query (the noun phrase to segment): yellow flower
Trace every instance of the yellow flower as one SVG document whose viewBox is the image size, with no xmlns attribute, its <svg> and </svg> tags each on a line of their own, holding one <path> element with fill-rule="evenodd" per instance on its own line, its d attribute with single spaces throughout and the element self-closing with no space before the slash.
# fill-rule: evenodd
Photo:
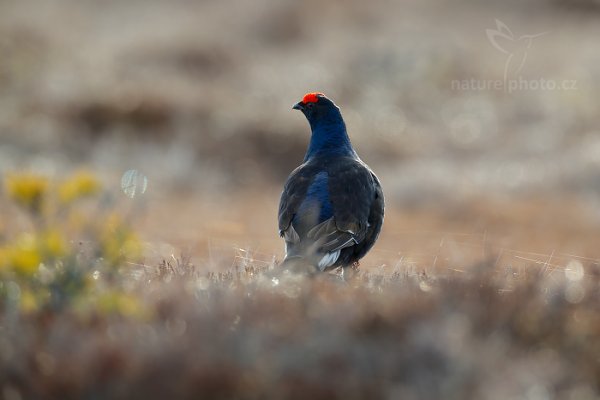
<svg viewBox="0 0 600 400">
<path fill-rule="evenodd" d="M 43 202 L 47 194 L 49 183 L 47 178 L 33 173 L 21 173 L 19 174 L 12 174 L 8 175 L 5 181 L 5 188 L 8 195 L 11 198 L 20 205 L 28 209 L 34 213 L 38 214 L 42 208 Z"/>
<path fill-rule="evenodd" d="M 8 264 L 10 251 L 9 249 L 4 247 L 0 247 L 0 273 L 10 265 Z"/>
<path fill-rule="evenodd" d="M 136 234 L 128 228 L 125 224 L 118 216 L 113 214 L 107 218 L 100 234 L 101 256 L 110 264 L 115 266 L 122 262 L 127 258 L 135 258 L 139 256 L 141 252 L 141 246 Z"/>
<path fill-rule="evenodd" d="M 45 257 L 53 259 L 60 258 L 66 254 L 66 246 L 65 241 L 62 236 L 60 232 L 56 230 L 49 230 L 40 235 L 39 242 L 39 246 Z"/>
<path fill-rule="evenodd" d="M 42 261 L 42 258 L 37 245 L 35 237 L 29 234 L 22 234 L 13 245 L 3 249 L 4 264 L 17 273 L 26 276 L 30 276 L 37 272 L 39 266 Z"/>
<path fill-rule="evenodd" d="M 27 234 L 22 234 L 12 243 L 0 249 L 0 268 L 9 270 L 21 275 L 29 277 L 36 273 L 40 264 L 46 262 L 57 259 L 63 256 L 67 253 L 67 248 L 64 239 L 58 231 L 46 231 L 37 235 Z"/>
<path fill-rule="evenodd" d="M 100 191 L 100 183 L 92 173 L 85 171 L 80 171 L 64 182 L 59 186 L 58 191 L 59 198 L 62 203 L 69 203 L 80 198 L 94 195 Z"/>
<path fill-rule="evenodd" d="M 137 298 L 128 294 L 115 291 L 111 291 L 102 295 L 98 300 L 98 308 L 103 312 L 108 314 L 115 313 L 127 316 L 141 317 L 145 313 L 142 306 Z"/>
<path fill-rule="evenodd" d="M 20 307 L 23 312 L 28 313 L 36 310 L 38 306 L 38 302 L 35 295 L 32 291 L 28 289 L 24 289 L 21 293 L 20 302 Z"/>
</svg>

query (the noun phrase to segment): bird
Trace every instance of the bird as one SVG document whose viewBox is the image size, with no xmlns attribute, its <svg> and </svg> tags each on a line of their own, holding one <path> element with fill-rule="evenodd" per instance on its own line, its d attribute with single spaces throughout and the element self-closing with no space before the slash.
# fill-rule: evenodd
<svg viewBox="0 0 600 400">
<path fill-rule="evenodd" d="M 286 267 L 302 265 L 315 272 L 337 269 L 359 264 L 359 260 L 372 248 L 380 233 L 384 218 L 384 197 L 380 182 L 374 172 L 361 160 L 351 144 L 340 109 L 335 103 L 320 92 L 312 92 L 305 95 L 292 109 L 301 111 L 309 122 L 311 133 L 310 141 L 303 161 L 287 178 L 280 199 L 278 217 L 279 235 L 285 240 L 285 257 L 281 264 Z"/>
</svg>

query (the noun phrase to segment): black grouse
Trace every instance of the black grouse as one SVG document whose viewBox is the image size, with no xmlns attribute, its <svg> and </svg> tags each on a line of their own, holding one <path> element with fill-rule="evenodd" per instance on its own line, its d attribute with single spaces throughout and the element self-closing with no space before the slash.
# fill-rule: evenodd
<svg viewBox="0 0 600 400">
<path fill-rule="evenodd" d="M 312 266 L 321 271 L 355 264 L 371 249 L 378 237 L 384 218 L 384 198 L 378 178 L 358 156 L 352 146 L 339 108 L 322 93 L 308 93 L 293 108 L 302 112 L 309 122 L 312 133 L 309 146 L 302 164 L 291 173 L 285 184 L 279 205 L 279 234 L 285 239 L 286 253 L 283 265 L 298 264 Z"/>
</svg>

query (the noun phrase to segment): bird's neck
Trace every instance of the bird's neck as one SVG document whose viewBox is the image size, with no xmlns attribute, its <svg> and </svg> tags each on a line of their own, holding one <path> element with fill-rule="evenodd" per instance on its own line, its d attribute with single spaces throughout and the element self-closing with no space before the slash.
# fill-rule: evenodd
<svg viewBox="0 0 600 400">
<path fill-rule="evenodd" d="M 312 133 L 310 143 L 304 161 L 319 156 L 355 156 L 356 154 L 352 146 L 346 130 L 345 124 L 338 110 L 337 115 L 333 115 L 329 118 L 320 119 L 319 121 L 310 121 L 310 124 Z"/>
</svg>

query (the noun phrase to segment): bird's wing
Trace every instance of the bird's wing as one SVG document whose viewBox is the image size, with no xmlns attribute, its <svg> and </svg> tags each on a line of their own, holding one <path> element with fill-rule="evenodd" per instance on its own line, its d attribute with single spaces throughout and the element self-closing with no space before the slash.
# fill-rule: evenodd
<svg viewBox="0 0 600 400">
<path fill-rule="evenodd" d="M 312 180 L 311 168 L 304 164 L 294 170 L 290 175 L 284 186 L 280 201 L 278 218 L 279 224 L 279 234 L 288 242 L 296 242 L 300 240 L 299 236 L 291 225 L 291 222 L 305 197 Z"/>
<path fill-rule="evenodd" d="M 306 238 L 312 242 L 311 251 L 333 257 L 331 263 L 320 260 L 326 264 L 331 264 L 336 261 L 340 250 L 357 244 L 364 240 L 369 227 L 369 217 L 377 191 L 377 183 L 368 167 L 358 160 L 349 158 L 336 163 L 330 167 L 328 184 L 329 198 L 332 205 L 334 216 L 316 225 L 306 232 Z M 310 186 L 314 172 L 310 166 L 304 165 L 298 168 L 290 175 L 282 193 L 279 210 L 279 233 L 287 242 L 296 243 L 301 239 L 291 223 Z"/>
<path fill-rule="evenodd" d="M 334 173 L 335 179 L 331 179 L 329 183 L 330 199 L 334 212 L 334 217 L 336 226 L 339 231 L 351 234 L 357 244 L 365 238 L 369 223 L 368 219 L 376 192 L 376 185 L 372 173 L 366 165 L 358 160 L 352 160 L 347 162 L 341 163 Z"/>
<path fill-rule="evenodd" d="M 380 182 L 375 174 L 371 172 L 374 182 L 374 198 L 370 208 L 370 212 L 368 221 L 369 227 L 365 239 L 365 245 L 359 254 L 361 257 L 368 252 L 375 242 L 381 230 L 383 224 L 385 208 L 385 204 L 384 197 Z"/>
<path fill-rule="evenodd" d="M 373 204 L 378 194 L 378 184 L 368 167 L 358 160 L 350 159 L 336 164 L 330 174 L 332 178 L 329 181 L 329 198 L 332 204 L 334 216 L 312 228 L 307 234 L 307 238 L 312 239 L 319 252 L 332 253 L 342 249 L 359 243 L 365 239 L 369 226 L 369 218 Z"/>
</svg>

